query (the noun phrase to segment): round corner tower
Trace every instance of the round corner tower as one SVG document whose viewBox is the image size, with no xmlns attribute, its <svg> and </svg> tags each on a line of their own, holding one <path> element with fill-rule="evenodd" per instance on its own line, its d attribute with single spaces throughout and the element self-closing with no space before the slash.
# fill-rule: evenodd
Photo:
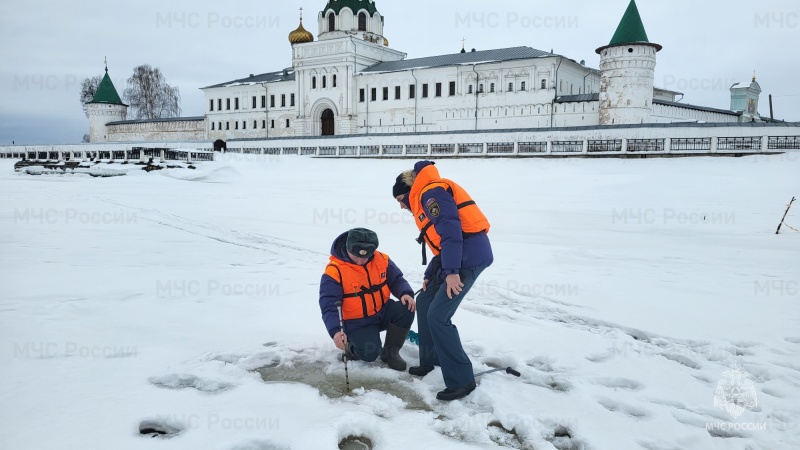
<svg viewBox="0 0 800 450">
<path fill-rule="evenodd" d="M 104 142 L 108 140 L 107 124 L 111 122 L 126 120 L 128 106 L 122 102 L 108 74 L 108 69 L 106 68 L 105 74 L 102 80 L 98 86 L 91 101 L 87 103 L 87 109 L 89 117 L 90 132 L 89 133 L 89 142 Z"/>
<path fill-rule="evenodd" d="M 610 43 L 595 50 L 600 56 L 601 83 L 599 97 L 599 125 L 632 124 L 648 123 L 651 117 L 657 52 L 661 50 L 662 46 L 649 41 L 635 1 L 631 1 Z"/>
</svg>

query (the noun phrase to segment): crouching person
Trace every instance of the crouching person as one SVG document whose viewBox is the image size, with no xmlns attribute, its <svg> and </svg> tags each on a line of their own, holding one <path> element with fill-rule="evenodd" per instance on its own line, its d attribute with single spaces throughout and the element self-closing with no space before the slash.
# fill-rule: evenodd
<svg viewBox="0 0 800 450">
<path fill-rule="evenodd" d="M 337 237 L 332 246 L 330 260 L 321 279 L 319 302 L 324 323 L 336 347 L 345 352 L 345 357 L 352 360 L 374 361 L 379 357 L 392 369 L 402 371 L 406 370 L 406 363 L 398 354 L 405 341 L 414 320 L 415 303 L 412 289 L 399 269 L 386 254 L 376 251 L 379 243 L 376 233 L 365 228 L 355 228 Z M 341 302 L 344 331 L 341 326 L 337 302 Z M 386 330 L 385 341 L 381 347 L 380 332 Z M 391 295 L 396 296 L 400 301 L 392 299 Z"/>
</svg>

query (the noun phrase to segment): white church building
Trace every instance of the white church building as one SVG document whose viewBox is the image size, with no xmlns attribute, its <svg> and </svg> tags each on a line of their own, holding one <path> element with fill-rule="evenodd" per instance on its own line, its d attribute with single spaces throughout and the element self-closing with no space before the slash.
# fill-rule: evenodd
<svg viewBox="0 0 800 450">
<path fill-rule="evenodd" d="M 631 1 L 610 43 L 597 49 L 601 61 L 599 70 L 561 55 L 523 46 L 408 59 L 405 53 L 391 48 L 384 32 L 385 18 L 379 13 L 374 0 L 329 0 L 317 18 L 317 38 L 303 27 L 302 16 L 299 27 L 288 35 L 293 54 L 290 68 L 202 87 L 205 98 L 205 116 L 155 120 L 125 120 L 126 108 L 107 75 L 89 106 L 91 142 L 210 141 L 218 148 L 233 140 L 268 139 L 293 137 L 550 128 L 685 122 L 750 122 L 762 120 L 758 114 L 759 86 L 755 80 L 731 88 L 731 111 L 676 103 L 679 93 L 654 87 L 654 72 L 660 45 L 649 41 L 635 1 Z"/>
</svg>

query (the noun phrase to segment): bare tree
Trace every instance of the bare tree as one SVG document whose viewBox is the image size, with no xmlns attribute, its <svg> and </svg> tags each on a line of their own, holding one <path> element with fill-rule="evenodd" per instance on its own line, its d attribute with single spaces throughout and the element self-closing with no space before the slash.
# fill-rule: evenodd
<svg viewBox="0 0 800 450">
<path fill-rule="evenodd" d="M 179 88 L 170 86 L 158 68 L 154 68 L 146 64 L 135 67 L 133 75 L 127 80 L 127 87 L 124 92 L 123 97 L 129 106 L 128 117 L 134 119 L 151 119 L 177 117 L 181 114 Z"/>
<path fill-rule="evenodd" d="M 83 110 L 87 118 L 88 116 L 88 111 L 87 102 L 92 100 L 99 85 L 103 77 L 98 75 L 94 77 L 84 79 L 81 85 L 80 100 Z"/>
</svg>

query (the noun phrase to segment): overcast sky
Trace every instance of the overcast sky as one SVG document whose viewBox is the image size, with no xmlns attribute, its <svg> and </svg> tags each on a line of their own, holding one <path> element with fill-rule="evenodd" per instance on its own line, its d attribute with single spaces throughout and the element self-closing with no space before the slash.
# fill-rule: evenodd
<svg viewBox="0 0 800 450">
<path fill-rule="evenodd" d="M 292 65 L 287 34 L 298 26 L 299 7 L 303 7 L 306 29 L 317 35 L 317 15 L 327 0 L 237 0 L 233 2 L 194 0 L 83 1 L 1 0 L 0 13 L 0 144 L 77 143 L 89 129 L 79 101 L 80 82 L 85 78 L 103 74 L 103 58 L 108 57 L 109 73 L 121 96 L 134 67 L 145 63 L 160 68 L 170 84 L 181 88 L 183 116 L 203 116 L 205 103 L 199 88 L 255 74 L 279 70 Z M 759 108 L 761 115 L 769 116 L 768 94 L 774 95 L 775 118 L 800 122 L 799 50 L 800 36 L 800 0 L 637 0 L 650 41 L 661 44 L 655 81 L 656 86 L 686 93 L 682 102 L 725 109 L 730 107 L 729 87 L 735 82 L 749 81 L 755 71 L 763 92 Z M 524 0 L 378 0 L 376 6 L 385 18 L 385 34 L 392 47 L 414 58 L 459 52 L 464 37 L 468 50 L 528 46 L 561 54 L 596 68 L 600 64 L 595 49 L 609 42 L 630 0 L 562 0 L 555 2 Z"/>
</svg>

